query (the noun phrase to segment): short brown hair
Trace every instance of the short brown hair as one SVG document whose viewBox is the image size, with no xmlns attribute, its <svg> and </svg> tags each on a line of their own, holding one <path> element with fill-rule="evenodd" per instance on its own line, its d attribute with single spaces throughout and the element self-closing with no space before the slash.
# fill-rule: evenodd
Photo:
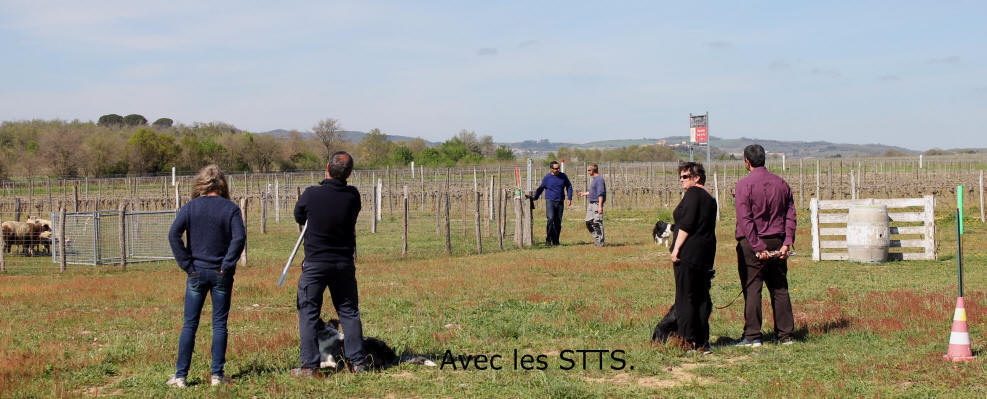
<svg viewBox="0 0 987 399">
<path fill-rule="evenodd" d="M 589 169 L 591 169 L 593 173 L 598 173 L 599 171 L 598 165 L 595 163 L 593 163 L 589 165 Z"/>
<path fill-rule="evenodd" d="M 219 167 L 213 163 L 202 168 L 195 177 L 195 181 L 192 188 L 191 198 L 196 198 L 211 193 L 215 193 L 224 198 L 228 199 L 230 198 L 228 185 L 225 176 Z"/>
<path fill-rule="evenodd" d="M 706 175 L 704 167 L 701 163 L 693 162 L 680 162 L 678 168 L 678 172 L 688 172 L 694 177 L 699 177 L 698 184 L 704 185 L 706 181 Z"/>
</svg>

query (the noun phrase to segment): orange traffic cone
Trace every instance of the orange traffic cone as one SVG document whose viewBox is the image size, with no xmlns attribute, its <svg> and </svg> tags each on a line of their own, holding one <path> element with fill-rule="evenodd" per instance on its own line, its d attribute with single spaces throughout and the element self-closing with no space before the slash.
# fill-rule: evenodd
<svg viewBox="0 0 987 399">
<path fill-rule="evenodd" d="M 950 337 L 948 351 L 946 355 L 944 355 L 944 359 L 955 362 L 965 361 L 969 361 L 974 359 L 971 348 L 963 297 L 958 297 Z"/>
</svg>

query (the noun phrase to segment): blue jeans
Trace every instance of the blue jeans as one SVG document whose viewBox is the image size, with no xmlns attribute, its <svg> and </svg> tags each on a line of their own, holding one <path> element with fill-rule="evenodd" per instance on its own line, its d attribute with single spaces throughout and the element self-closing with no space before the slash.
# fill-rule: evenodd
<svg viewBox="0 0 987 399">
<path fill-rule="evenodd" d="M 345 358 L 353 365 L 363 364 L 366 356 L 363 345 L 362 321 L 360 316 L 357 281 L 355 277 L 355 266 L 352 260 L 334 262 L 303 262 L 302 271 L 298 284 L 297 302 L 300 342 L 300 366 L 304 368 L 318 368 L 320 364 L 320 354 L 318 344 L 318 326 L 322 323 L 321 316 L 324 292 L 328 288 L 345 337 L 343 342 Z"/>
<path fill-rule="evenodd" d="M 194 348 L 195 337 L 199 322 L 201 312 L 207 293 L 210 295 L 213 307 L 212 324 L 213 334 L 211 352 L 212 363 L 211 368 L 211 375 L 218 376 L 224 376 L 225 357 L 227 346 L 227 321 L 231 304 L 231 295 L 234 278 L 232 273 L 220 273 L 219 270 L 199 268 L 192 268 L 188 275 L 184 303 L 184 322 L 179 341 L 178 358 L 176 364 L 176 377 L 182 378 L 187 377 Z"/>
<path fill-rule="evenodd" d="M 564 203 L 561 201 L 555 201 L 546 199 L 546 214 L 547 218 L 546 235 L 546 244 L 551 245 L 559 245 L 559 238 L 562 226 L 563 213 L 564 209 Z"/>
</svg>

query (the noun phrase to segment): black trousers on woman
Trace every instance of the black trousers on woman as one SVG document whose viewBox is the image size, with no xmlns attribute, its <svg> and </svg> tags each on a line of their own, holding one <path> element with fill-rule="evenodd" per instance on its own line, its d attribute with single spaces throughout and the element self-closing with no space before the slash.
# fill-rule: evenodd
<svg viewBox="0 0 987 399">
<path fill-rule="evenodd" d="M 696 348 L 709 348 L 709 319 L 712 309 L 712 304 L 710 296 L 711 266 L 693 264 L 685 261 L 681 261 L 674 264 L 674 272 L 676 287 L 674 310 L 677 317 L 677 335 Z"/>
</svg>

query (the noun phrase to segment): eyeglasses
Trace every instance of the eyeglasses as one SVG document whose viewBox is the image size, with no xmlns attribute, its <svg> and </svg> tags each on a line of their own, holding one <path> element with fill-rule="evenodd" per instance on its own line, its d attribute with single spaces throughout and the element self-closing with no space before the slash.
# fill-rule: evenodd
<svg viewBox="0 0 987 399">
<path fill-rule="evenodd" d="M 556 167 L 552 168 L 550 169 L 552 170 L 560 170 L 560 168 Z"/>
<path fill-rule="evenodd" d="M 688 174 L 683 174 L 685 175 L 680 175 L 680 179 L 688 179 L 692 178 L 692 175 Z"/>
</svg>

